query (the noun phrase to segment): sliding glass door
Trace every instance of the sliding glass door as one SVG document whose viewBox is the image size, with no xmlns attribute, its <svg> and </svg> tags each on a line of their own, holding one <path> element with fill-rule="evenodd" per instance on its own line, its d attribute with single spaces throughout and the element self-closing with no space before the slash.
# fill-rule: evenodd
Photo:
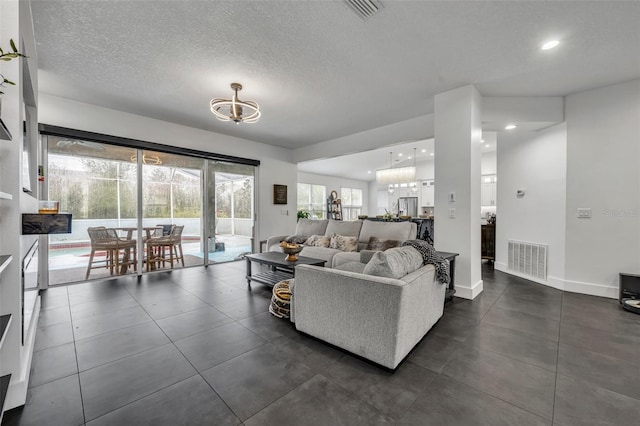
<svg viewBox="0 0 640 426">
<path fill-rule="evenodd" d="M 72 234 L 48 235 L 48 284 L 53 285 L 123 275 L 127 275 L 238 260 L 245 254 L 253 251 L 255 208 L 255 166 L 215 161 L 193 156 L 153 151 L 98 142 L 47 135 L 42 137 L 47 150 L 44 179 L 48 199 L 59 201 L 60 211 L 73 214 Z"/>
</svg>

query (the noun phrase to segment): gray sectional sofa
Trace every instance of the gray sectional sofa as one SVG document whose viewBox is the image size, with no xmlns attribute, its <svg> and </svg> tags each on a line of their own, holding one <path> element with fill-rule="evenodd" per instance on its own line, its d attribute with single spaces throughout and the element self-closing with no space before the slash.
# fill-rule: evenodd
<svg viewBox="0 0 640 426">
<path fill-rule="evenodd" d="M 269 251 L 280 251 L 279 243 L 287 237 L 302 240 L 313 235 L 328 235 L 335 234 L 357 237 L 357 251 L 347 252 L 328 247 L 305 246 L 300 255 L 327 260 L 326 267 L 301 265 L 296 267 L 296 278 L 290 282 L 292 293 L 290 308 L 291 320 L 298 330 L 372 361 L 389 369 L 395 369 L 411 350 L 425 335 L 443 314 L 446 285 L 437 281 L 434 265 L 423 265 L 423 257 L 415 248 L 407 246 L 380 251 L 367 250 L 371 237 L 381 240 L 405 241 L 416 237 L 416 224 L 411 222 L 401 222 L 310 220 L 303 219 L 298 222 L 295 234 L 287 236 L 275 236 L 268 239 L 267 246 Z"/>
<path fill-rule="evenodd" d="M 279 245 L 281 241 L 289 237 L 299 237 L 301 241 L 313 235 L 322 235 L 329 236 L 333 234 L 350 237 L 357 237 L 358 245 L 358 252 L 349 252 L 327 247 L 304 246 L 299 255 L 327 260 L 326 267 L 335 267 L 350 262 L 359 260 L 359 251 L 366 249 L 371 237 L 376 237 L 381 240 L 393 240 L 402 241 L 415 238 L 417 231 L 417 225 L 412 222 L 382 222 L 366 220 L 362 221 L 347 221 L 299 219 L 294 234 L 273 236 L 267 239 L 267 251 L 281 251 Z"/>
<path fill-rule="evenodd" d="M 296 329 L 391 369 L 395 369 L 398 365 L 439 319 L 443 313 L 446 286 L 435 279 L 435 267 L 430 264 L 421 266 L 422 258 L 414 247 L 400 247 L 387 250 L 386 254 L 397 251 L 414 251 L 419 256 L 417 268 L 405 275 L 401 275 L 412 268 L 401 267 L 405 270 L 394 277 L 376 275 L 366 270 L 377 257 L 384 258 L 380 251 L 368 263 L 348 262 L 335 268 L 324 268 L 313 266 L 300 266 L 296 268 L 296 276 L 292 288 L 291 320 L 295 323 Z M 368 253 L 362 252 L 363 258 Z"/>
</svg>

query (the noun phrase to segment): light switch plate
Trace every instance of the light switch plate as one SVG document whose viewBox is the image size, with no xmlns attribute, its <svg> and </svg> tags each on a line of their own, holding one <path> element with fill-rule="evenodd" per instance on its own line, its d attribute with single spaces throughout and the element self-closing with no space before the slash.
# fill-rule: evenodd
<svg viewBox="0 0 640 426">
<path fill-rule="evenodd" d="M 455 208 L 449 208 L 449 218 L 455 218 Z"/>
<path fill-rule="evenodd" d="M 591 208 L 578 208 L 578 218 L 591 218 Z"/>
<path fill-rule="evenodd" d="M 449 197 L 448 201 L 450 202 L 454 202 L 456 201 L 455 192 L 451 192 L 449 193 Z"/>
</svg>

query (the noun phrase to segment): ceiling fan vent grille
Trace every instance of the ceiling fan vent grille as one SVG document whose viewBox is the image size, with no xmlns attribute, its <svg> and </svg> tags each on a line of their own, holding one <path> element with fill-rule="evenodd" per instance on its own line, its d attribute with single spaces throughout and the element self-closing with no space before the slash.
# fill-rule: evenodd
<svg viewBox="0 0 640 426">
<path fill-rule="evenodd" d="M 355 13 L 362 19 L 365 20 L 369 18 L 377 12 L 383 7 L 381 3 L 377 0 L 343 0 L 346 5 Z"/>
</svg>

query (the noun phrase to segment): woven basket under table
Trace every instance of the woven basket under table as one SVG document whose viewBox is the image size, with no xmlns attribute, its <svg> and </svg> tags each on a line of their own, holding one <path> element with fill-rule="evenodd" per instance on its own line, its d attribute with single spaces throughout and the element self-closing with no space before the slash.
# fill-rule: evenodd
<svg viewBox="0 0 640 426">
<path fill-rule="evenodd" d="M 271 302 L 269 308 L 269 312 L 273 315 L 279 318 L 289 318 L 290 314 L 290 306 L 291 292 L 289 288 L 289 279 L 284 281 L 281 281 L 275 284 L 273 288 Z"/>
</svg>

